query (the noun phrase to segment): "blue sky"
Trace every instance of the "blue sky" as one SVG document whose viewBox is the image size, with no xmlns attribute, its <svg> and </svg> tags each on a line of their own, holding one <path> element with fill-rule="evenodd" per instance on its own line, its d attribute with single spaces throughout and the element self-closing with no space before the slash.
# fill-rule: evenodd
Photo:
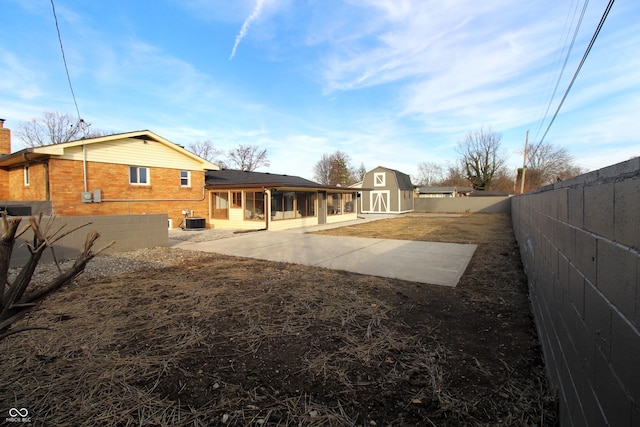
<svg viewBox="0 0 640 427">
<path fill-rule="evenodd" d="M 456 145 L 468 132 L 484 126 L 500 133 L 511 168 L 521 165 L 525 134 L 529 128 L 531 143 L 541 138 L 606 8 L 606 0 L 590 0 L 556 94 L 551 96 L 584 2 L 548 0 L 444 0 L 233 0 L 54 0 L 70 75 L 81 115 L 94 128 L 115 133 L 147 129 L 185 147 L 194 141 L 210 140 L 218 149 L 227 150 L 243 143 L 266 147 L 272 166 L 260 170 L 312 178 L 314 165 L 324 155 L 340 150 L 350 155 L 354 166 L 386 166 L 416 176 L 418 162 L 450 163 L 457 159 Z M 582 168 L 593 170 L 640 155 L 640 1 L 617 0 L 597 40 L 545 141 L 567 148 Z M 5 126 L 13 129 L 48 110 L 75 114 L 58 40 L 50 0 L 0 0 L 0 118 L 6 119 Z M 14 132 L 14 150 L 24 148 Z"/>
</svg>

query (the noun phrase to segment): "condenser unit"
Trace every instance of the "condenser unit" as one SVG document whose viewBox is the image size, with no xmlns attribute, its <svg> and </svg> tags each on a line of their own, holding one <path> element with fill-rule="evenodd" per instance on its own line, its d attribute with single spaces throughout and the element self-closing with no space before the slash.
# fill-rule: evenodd
<svg viewBox="0 0 640 427">
<path fill-rule="evenodd" d="M 199 217 L 188 217 L 184 219 L 185 223 L 185 229 L 190 230 L 195 230 L 202 229 L 206 228 L 206 225 L 205 218 Z"/>
</svg>

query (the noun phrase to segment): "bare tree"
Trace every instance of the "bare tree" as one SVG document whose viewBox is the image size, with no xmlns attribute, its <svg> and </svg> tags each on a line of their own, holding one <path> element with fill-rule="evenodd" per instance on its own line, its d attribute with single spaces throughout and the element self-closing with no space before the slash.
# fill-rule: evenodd
<svg viewBox="0 0 640 427">
<path fill-rule="evenodd" d="M 442 181 L 444 177 L 443 170 L 442 166 L 434 162 L 422 162 L 418 164 L 418 174 L 417 181 L 419 185 L 432 186 Z"/>
<path fill-rule="evenodd" d="M 462 167 L 459 163 L 456 163 L 447 165 L 447 171 L 443 176 L 443 180 L 439 183 L 444 186 L 468 187 L 472 186 L 470 182 L 463 171 Z"/>
<path fill-rule="evenodd" d="M 198 141 L 190 144 L 188 147 L 189 150 L 200 157 L 210 162 L 218 164 L 218 166 L 222 167 L 226 167 L 225 162 L 220 158 L 225 153 L 221 150 L 218 150 L 209 139 L 204 141 Z"/>
<path fill-rule="evenodd" d="M 42 117 L 34 118 L 27 122 L 24 122 L 16 131 L 28 147 L 34 147 L 67 142 L 84 138 L 92 138 L 104 135 L 103 131 L 87 129 L 90 125 L 82 120 L 78 120 L 69 114 L 48 111 L 43 113 Z"/>
<path fill-rule="evenodd" d="M 506 158 L 501 149 L 501 136 L 490 129 L 482 127 L 478 130 L 469 132 L 462 141 L 459 141 L 457 151 L 462 157 L 460 159 L 463 171 L 475 190 L 486 190 L 491 189 L 491 184 L 493 179 L 497 172 L 504 168 L 506 163 Z"/>
<path fill-rule="evenodd" d="M 236 148 L 230 150 L 228 154 L 228 160 L 231 166 L 244 171 L 254 171 L 260 167 L 264 166 L 266 167 L 270 166 L 270 162 L 267 157 L 267 150 L 265 149 L 260 150 L 258 146 L 254 145 L 245 145 L 241 144 Z"/>
<path fill-rule="evenodd" d="M 350 156 L 341 151 L 337 151 L 332 154 L 323 154 L 321 159 L 314 167 L 314 180 L 324 185 L 339 186 L 347 186 L 359 181 L 358 176 L 358 170 L 350 165 Z"/>
<path fill-rule="evenodd" d="M 330 185 L 331 178 L 332 160 L 331 162 L 332 156 L 328 154 L 323 154 L 321 158 L 314 166 L 314 180 L 323 185 Z"/>
<path fill-rule="evenodd" d="M 367 171 L 366 167 L 365 167 L 364 163 L 361 162 L 360 166 L 356 169 L 354 173 L 356 181 L 357 182 L 363 181 L 365 175 Z"/>
<path fill-rule="evenodd" d="M 115 243 L 114 241 L 94 253 L 92 249 L 95 242 L 101 235 L 94 231 L 86 236 L 84 248 L 70 268 L 63 272 L 58 264 L 60 274 L 48 284 L 28 292 L 27 291 L 36 268 L 45 250 L 49 248 L 53 251 L 54 243 L 89 223 L 64 232 L 65 224 L 54 231 L 52 216 L 45 221 L 42 214 L 38 217 L 30 217 L 28 226 L 19 229 L 22 217 L 14 217 L 8 218 L 3 212 L 1 220 L 2 224 L 0 235 L 0 340 L 10 335 L 30 329 L 43 329 L 39 327 L 29 327 L 11 330 L 11 326 L 18 320 L 41 299 L 68 283 L 84 271 L 86 264 L 95 256 Z M 29 229 L 33 232 L 33 240 L 27 247 L 30 253 L 30 257 L 15 279 L 10 280 L 8 272 L 10 264 L 12 252 L 17 239 Z"/>
<path fill-rule="evenodd" d="M 531 146 L 527 154 L 528 167 L 525 176 L 525 185 L 530 189 L 537 188 L 541 186 L 551 184 L 559 179 L 563 180 L 583 173 L 582 169 L 575 164 L 573 156 L 568 153 L 564 148 L 556 146 L 550 143 L 540 142 Z"/>
</svg>

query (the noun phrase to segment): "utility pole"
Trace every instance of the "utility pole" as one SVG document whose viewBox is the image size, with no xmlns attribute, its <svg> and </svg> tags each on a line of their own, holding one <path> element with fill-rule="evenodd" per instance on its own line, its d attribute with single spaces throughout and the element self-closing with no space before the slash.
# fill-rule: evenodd
<svg viewBox="0 0 640 427">
<path fill-rule="evenodd" d="M 521 183 L 520 194 L 524 193 L 525 177 L 527 159 L 528 145 L 528 140 L 529 130 L 527 130 L 526 135 L 524 153 L 522 172 Z"/>
</svg>

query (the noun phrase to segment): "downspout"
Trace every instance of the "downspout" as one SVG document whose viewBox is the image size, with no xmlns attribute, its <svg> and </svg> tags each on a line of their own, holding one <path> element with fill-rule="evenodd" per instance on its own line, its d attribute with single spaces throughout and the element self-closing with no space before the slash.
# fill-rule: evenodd
<svg viewBox="0 0 640 427">
<path fill-rule="evenodd" d="M 86 145 L 84 144 L 82 145 L 83 151 L 83 172 L 84 188 L 84 192 L 88 192 L 87 168 L 86 151 Z"/>
</svg>

